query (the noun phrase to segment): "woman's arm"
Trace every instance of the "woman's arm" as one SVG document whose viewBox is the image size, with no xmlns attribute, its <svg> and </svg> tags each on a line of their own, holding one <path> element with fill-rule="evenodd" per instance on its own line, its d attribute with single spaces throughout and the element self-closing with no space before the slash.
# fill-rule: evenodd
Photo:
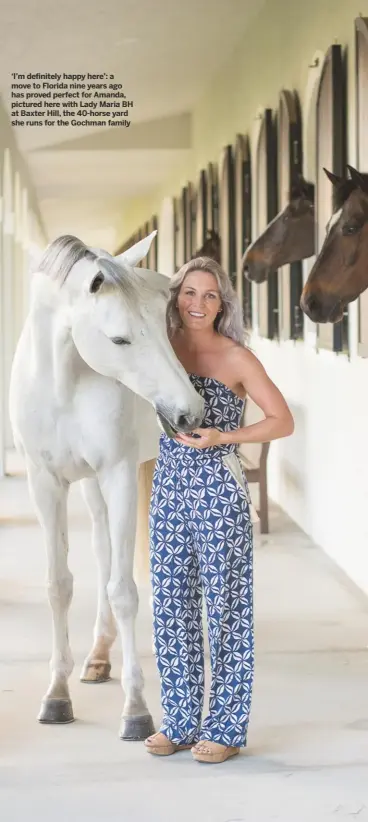
<svg viewBox="0 0 368 822">
<path fill-rule="evenodd" d="M 238 354 L 240 367 L 239 381 L 245 389 L 248 395 L 264 413 L 266 419 L 251 425 L 240 428 L 234 431 L 221 433 L 221 444 L 239 443 L 262 443 L 289 436 L 294 432 L 294 420 L 285 400 L 280 391 L 268 376 L 264 368 L 257 358 L 250 352 L 243 349 Z"/>
<path fill-rule="evenodd" d="M 178 434 L 176 439 L 183 444 L 199 449 L 228 444 L 256 443 L 269 442 L 273 440 L 290 436 L 294 430 L 294 421 L 286 402 L 281 393 L 268 376 L 265 370 L 257 358 L 249 351 L 245 349 L 237 349 L 237 362 L 234 369 L 239 375 L 236 381 L 243 386 L 248 395 L 265 414 L 265 419 L 254 424 L 236 429 L 230 432 L 223 432 L 214 428 L 198 428 L 192 433 L 197 434 L 196 438 L 185 434 Z"/>
</svg>

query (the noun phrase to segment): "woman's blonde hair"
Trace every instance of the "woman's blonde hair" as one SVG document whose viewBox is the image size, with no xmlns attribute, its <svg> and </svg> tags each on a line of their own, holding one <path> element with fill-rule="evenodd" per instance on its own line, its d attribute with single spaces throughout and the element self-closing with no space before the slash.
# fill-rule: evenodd
<svg viewBox="0 0 368 822">
<path fill-rule="evenodd" d="M 170 295 L 167 307 L 167 321 L 169 337 L 173 335 L 181 326 L 181 320 L 177 305 L 178 296 L 182 285 L 187 275 L 195 271 L 206 271 L 215 277 L 219 290 L 222 305 L 222 309 L 215 319 L 214 326 L 217 332 L 244 346 L 246 345 L 246 331 L 244 327 L 240 304 L 236 293 L 227 274 L 216 261 L 208 257 L 197 257 L 186 263 L 172 276 L 169 287 Z"/>
</svg>

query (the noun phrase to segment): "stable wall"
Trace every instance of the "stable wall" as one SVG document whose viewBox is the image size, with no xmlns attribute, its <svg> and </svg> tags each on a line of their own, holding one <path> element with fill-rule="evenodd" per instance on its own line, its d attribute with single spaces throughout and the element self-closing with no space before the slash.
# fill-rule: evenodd
<svg viewBox="0 0 368 822">
<path fill-rule="evenodd" d="M 335 41 L 349 47 L 350 100 L 351 126 L 349 130 L 349 147 L 354 153 L 353 102 L 350 91 L 353 87 L 354 58 L 353 54 L 354 38 L 353 20 L 360 14 L 368 17 L 368 0 L 311 0 L 307 3 L 298 3 L 293 0 L 269 0 L 249 27 L 242 43 L 222 69 L 192 112 L 192 157 L 185 165 L 178 167 L 150 196 L 131 199 L 122 211 L 119 243 L 123 243 L 137 228 L 154 214 L 159 214 L 162 200 L 167 196 L 176 196 L 189 180 L 196 181 L 201 168 L 218 160 L 223 146 L 234 141 L 236 133 L 252 133 L 259 109 L 278 106 L 278 94 L 282 88 L 295 89 L 303 99 L 308 77 L 308 68 L 316 51 L 326 51 Z M 205 59 L 206 43 L 203 47 L 203 59 Z"/>
<path fill-rule="evenodd" d="M 28 307 L 29 297 L 29 257 L 33 243 L 43 246 L 46 239 L 35 191 L 26 166 L 19 151 L 7 112 L 0 98 L 0 478 L 5 472 L 5 451 L 13 446 L 13 442 L 8 411 L 8 398 L 10 371 L 16 345 Z"/>
<path fill-rule="evenodd" d="M 284 393 L 294 414 L 297 429 L 292 437 L 271 445 L 269 461 L 269 487 L 271 496 L 348 574 L 368 594 L 368 528 L 366 515 L 368 490 L 368 362 L 357 356 L 357 307 L 355 303 L 349 310 L 350 336 L 350 358 L 323 350 L 317 353 L 315 327 L 306 321 L 305 342 L 272 342 L 253 335 L 251 344 L 272 378 Z M 368 1 L 314 0 L 303 4 L 285 0 L 270 0 L 249 28 L 241 46 L 223 69 L 194 110 L 192 120 L 193 147 L 191 160 L 185 168 L 181 168 L 149 198 L 133 201 L 122 215 L 123 241 L 155 213 L 160 215 L 164 198 L 177 195 L 189 180 L 196 182 L 200 169 L 218 160 L 223 146 L 234 142 L 237 132 L 253 135 L 258 111 L 267 107 L 277 108 L 279 92 L 283 89 L 297 90 L 303 105 L 313 56 L 318 51 L 325 52 L 335 41 L 348 48 L 348 95 L 349 115 L 348 138 L 348 161 L 354 165 L 356 158 L 355 135 L 354 18 L 361 14 L 368 17 Z"/>
</svg>

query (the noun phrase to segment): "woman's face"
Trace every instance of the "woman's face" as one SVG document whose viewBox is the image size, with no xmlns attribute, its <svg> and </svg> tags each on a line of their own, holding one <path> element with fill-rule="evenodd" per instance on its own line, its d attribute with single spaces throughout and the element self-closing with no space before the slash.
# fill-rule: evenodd
<svg viewBox="0 0 368 822">
<path fill-rule="evenodd" d="M 194 330 L 206 329 L 213 325 L 215 319 L 221 308 L 221 298 L 217 281 L 213 274 L 205 271 L 193 271 L 186 276 L 181 286 L 178 296 L 178 310 L 184 327 Z"/>
</svg>

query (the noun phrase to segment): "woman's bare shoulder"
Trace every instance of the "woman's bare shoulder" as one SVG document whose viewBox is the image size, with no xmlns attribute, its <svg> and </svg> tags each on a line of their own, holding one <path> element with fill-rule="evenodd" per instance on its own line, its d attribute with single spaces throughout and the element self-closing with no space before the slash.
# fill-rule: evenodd
<svg viewBox="0 0 368 822">
<path fill-rule="evenodd" d="M 244 379 L 249 375 L 250 376 L 258 374 L 265 373 L 265 370 L 262 364 L 258 358 L 250 349 L 239 344 L 237 344 L 231 352 L 231 361 L 234 368 L 240 381 L 244 383 Z"/>
<path fill-rule="evenodd" d="M 225 338 L 226 342 L 223 349 L 228 351 L 229 357 L 233 360 L 234 364 L 236 361 L 242 364 L 252 364 L 261 363 L 257 357 L 250 349 L 238 342 L 228 338 Z"/>
<path fill-rule="evenodd" d="M 243 350 L 243 346 L 239 343 L 231 338 L 218 334 L 217 336 L 216 345 L 219 350 L 225 353 L 229 353 L 230 356 L 239 349 L 240 351 Z"/>
</svg>

